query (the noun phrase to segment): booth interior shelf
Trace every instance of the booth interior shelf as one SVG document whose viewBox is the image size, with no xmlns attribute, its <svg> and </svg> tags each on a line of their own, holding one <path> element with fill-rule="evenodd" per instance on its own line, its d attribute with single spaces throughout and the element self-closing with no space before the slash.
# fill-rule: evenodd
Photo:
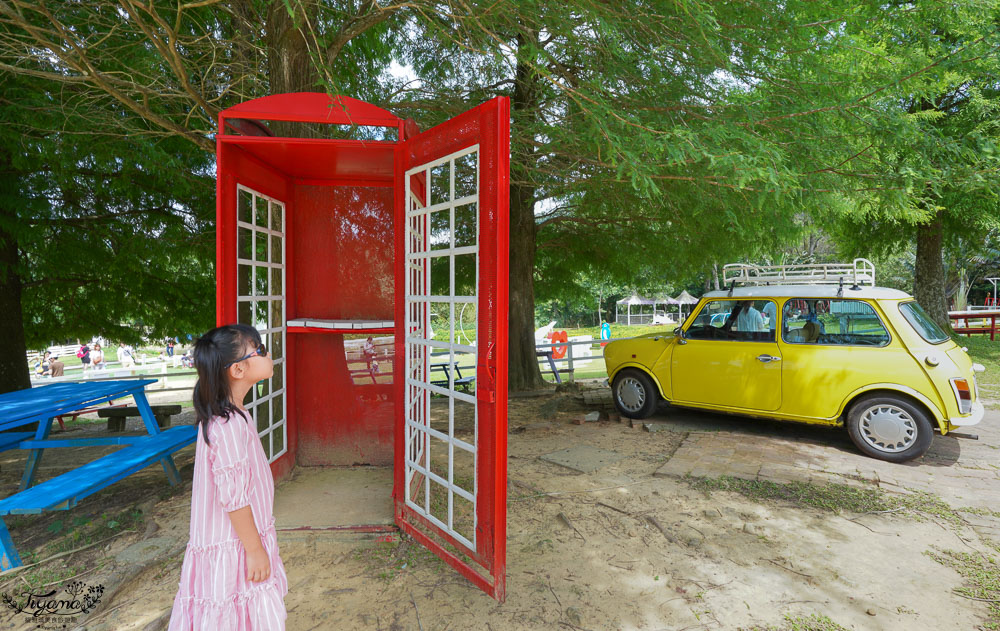
<svg viewBox="0 0 1000 631">
<path fill-rule="evenodd" d="M 287 321 L 288 332 L 353 333 L 390 333 L 394 331 L 394 322 L 390 320 L 339 320 L 304 318 Z"/>
</svg>

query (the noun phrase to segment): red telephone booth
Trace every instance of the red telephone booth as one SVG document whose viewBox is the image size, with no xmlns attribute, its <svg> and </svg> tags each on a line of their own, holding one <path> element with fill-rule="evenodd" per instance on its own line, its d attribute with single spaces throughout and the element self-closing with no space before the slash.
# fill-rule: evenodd
<svg viewBox="0 0 1000 631">
<path fill-rule="evenodd" d="M 274 375 L 251 392 L 246 401 L 277 480 L 297 466 L 392 465 L 394 522 L 499 601 L 505 590 L 507 383 L 509 101 L 499 97 L 424 132 L 385 110 L 348 97 L 297 92 L 255 99 L 222 111 L 217 139 L 217 322 L 254 324 L 273 355 Z"/>
</svg>

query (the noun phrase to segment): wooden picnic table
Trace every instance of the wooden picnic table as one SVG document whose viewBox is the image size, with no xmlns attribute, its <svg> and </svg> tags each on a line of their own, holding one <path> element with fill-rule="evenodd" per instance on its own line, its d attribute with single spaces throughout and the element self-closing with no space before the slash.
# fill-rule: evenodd
<svg viewBox="0 0 1000 631">
<path fill-rule="evenodd" d="M 960 327 L 953 326 L 953 330 L 957 333 L 969 336 L 974 333 L 981 334 L 990 334 L 990 341 L 995 341 L 997 332 L 997 317 L 1000 316 L 1000 309 L 990 309 L 988 310 L 974 310 L 952 311 L 948 313 L 949 317 L 953 322 L 961 320 L 964 321 L 964 325 Z M 990 326 L 969 326 L 968 321 L 977 319 L 990 320 Z"/>
<path fill-rule="evenodd" d="M 180 476 L 170 454 L 196 440 L 195 426 L 180 426 L 161 431 L 144 391 L 146 385 L 156 382 L 155 378 L 131 380 L 54 384 L 21 390 L 0 395 L 0 451 L 17 448 L 30 451 L 18 492 L 0 501 L 0 516 L 12 514 L 35 514 L 50 510 L 64 510 L 72 507 L 80 500 L 157 461 L 161 463 L 171 485 L 180 484 Z M 72 411 L 94 406 L 131 395 L 141 413 L 147 435 L 64 439 L 49 439 L 53 418 Z M 45 449 L 95 445 L 121 445 L 125 448 L 37 485 L 33 482 Z M 22 565 L 6 526 L 0 517 L 0 571 Z M 38 427 L 33 431 L 12 431 L 35 423 Z"/>
</svg>

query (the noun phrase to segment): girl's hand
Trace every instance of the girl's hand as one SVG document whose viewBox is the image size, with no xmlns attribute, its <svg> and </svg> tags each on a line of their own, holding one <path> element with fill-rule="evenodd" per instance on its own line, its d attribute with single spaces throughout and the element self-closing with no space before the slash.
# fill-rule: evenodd
<svg viewBox="0 0 1000 631">
<path fill-rule="evenodd" d="M 269 578 L 271 571 L 270 562 L 255 525 L 251 507 L 248 505 L 228 513 L 232 525 L 244 546 L 247 569 L 247 580 L 254 582 L 261 582 Z"/>
<path fill-rule="evenodd" d="M 247 571 L 247 579 L 252 582 L 262 582 L 269 578 L 271 569 L 269 559 L 266 552 L 262 546 L 259 549 L 246 552 Z"/>
</svg>

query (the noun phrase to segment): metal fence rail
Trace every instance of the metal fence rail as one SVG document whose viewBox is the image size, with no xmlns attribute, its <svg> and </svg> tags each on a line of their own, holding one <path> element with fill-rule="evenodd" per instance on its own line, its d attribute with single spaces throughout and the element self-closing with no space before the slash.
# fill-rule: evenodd
<svg viewBox="0 0 1000 631">
<path fill-rule="evenodd" d="M 197 372 L 193 370 L 178 372 L 168 372 L 169 367 L 167 361 L 130 368 L 94 369 L 88 372 L 84 372 L 80 375 L 65 375 L 61 377 L 37 377 L 32 375 L 31 383 L 32 387 L 42 386 L 55 383 L 77 383 L 96 382 L 116 380 L 132 380 L 153 377 L 158 379 L 157 386 L 147 389 L 151 391 L 162 392 L 187 391 L 192 389 L 194 384 L 171 388 L 167 387 L 171 379 L 176 380 L 192 376 L 197 376 Z"/>
<path fill-rule="evenodd" d="M 151 362 L 144 364 L 137 364 L 132 368 L 121 367 L 119 362 L 107 362 L 111 369 L 95 370 L 76 375 L 65 375 L 61 377 L 46 377 L 38 378 L 33 375 L 31 381 L 32 387 L 55 383 L 79 383 L 95 381 L 125 380 L 155 377 L 159 379 L 158 386 L 151 391 L 164 392 L 189 391 L 193 389 L 193 383 L 176 387 L 168 387 L 169 381 L 198 376 L 196 371 L 168 372 L 169 362 Z M 566 365 L 558 372 L 568 374 L 568 381 L 573 382 L 575 372 L 581 362 L 597 361 L 603 362 L 602 344 L 631 338 L 622 338 L 601 339 L 547 343 L 536 343 L 536 350 L 546 352 L 558 347 L 567 347 L 566 356 L 559 358 L 551 357 L 551 363 L 558 365 Z M 581 346 L 588 346 L 596 352 L 589 356 L 582 356 L 573 349 Z M 538 358 L 541 365 L 548 364 L 550 360 L 547 356 L 543 355 Z M 74 367 L 75 372 L 83 369 Z M 671 336 L 668 331 L 664 336 Z"/>
<path fill-rule="evenodd" d="M 573 383 L 575 372 L 575 364 L 586 361 L 599 361 L 603 362 L 603 352 L 600 345 L 615 341 L 633 338 L 611 338 L 609 339 L 596 339 L 588 341 L 572 341 L 549 343 L 536 343 L 536 350 L 540 350 L 544 349 L 549 350 L 558 347 L 567 346 L 567 351 L 566 356 L 561 358 L 549 358 L 544 356 L 540 357 L 539 363 L 551 361 L 556 364 L 566 363 L 568 368 L 559 370 L 560 373 L 565 372 L 569 375 L 569 381 Z M 583 357 L 579 356 L 575 356 L 574 347 L 583 345 L 598 346 L 599 353 Z M 664 333 L 664 336 L 671 336 L 671 333 Z"/>
</svg>

